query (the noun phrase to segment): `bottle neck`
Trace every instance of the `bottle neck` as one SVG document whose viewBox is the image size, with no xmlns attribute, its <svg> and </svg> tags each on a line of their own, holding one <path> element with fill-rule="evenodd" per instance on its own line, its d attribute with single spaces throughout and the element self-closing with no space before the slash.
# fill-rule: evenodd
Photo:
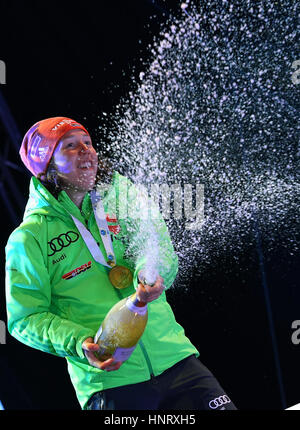
<svg viewBox="0 0 300 430">
<path fill-rule="evenodd" d="M 136 313 L 142 316 L 146 314 L 147 312 L 147 303 L 140 302 L 137 298 L 135 293 L 131 296 L 127 298 L 126 305 L 127 307 L 131 312 Z"/>
<path fill-rule="evenodd" d="M 134 306 L 139 307 L 143 307 L 147 305 L 147 303 L 139 300 L 136 293 L 135 292 L 131 298 L 131 300 L 134 305 Z"/>
</svg>

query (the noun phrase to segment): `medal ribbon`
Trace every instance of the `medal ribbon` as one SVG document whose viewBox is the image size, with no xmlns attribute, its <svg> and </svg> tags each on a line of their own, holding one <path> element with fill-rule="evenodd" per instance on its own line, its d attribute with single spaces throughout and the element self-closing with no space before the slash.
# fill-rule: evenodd
<svg viewBox="0 0 300 430">
<path fill-rule="evenodd" d="M 117 263 L 116 261 L 106 217 L 104 210 L 103 204 L 99 196 L 97 196 L 94 190 L 91 193 L 91 199 L 94 213 L 97 225 L 104 245 L 109 262 L 106 261 L 97 243 L 92 235 L 86 227 L 77 218 L 70 214 L 83 239 L 92 255 L 95 260 L 96 261 L 105 266 L 110 268 Z"/>
</svg>

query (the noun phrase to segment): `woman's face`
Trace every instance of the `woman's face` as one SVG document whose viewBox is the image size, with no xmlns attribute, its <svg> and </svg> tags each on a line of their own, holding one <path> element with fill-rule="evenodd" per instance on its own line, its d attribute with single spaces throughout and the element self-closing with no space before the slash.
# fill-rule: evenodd
<svg viewBox="0 0 300 430">
<path fill-rule="evenodd" d="M 65 134 L 58 144 L 53 154 L 53 159 L 56 169 L 60 186 L 64 189 L 70 189 L 87 192 L 93 188 L 95 184 L 98 162 L 97 153 L 92 145 L 91 138 L 82 130 L 72 130 Z"/>
</svg>

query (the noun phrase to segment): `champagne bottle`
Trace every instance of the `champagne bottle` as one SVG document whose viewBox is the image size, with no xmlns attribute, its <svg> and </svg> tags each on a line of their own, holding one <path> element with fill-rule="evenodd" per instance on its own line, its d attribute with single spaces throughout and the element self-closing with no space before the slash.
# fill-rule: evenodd
<svg viewBox="0 0 300 430">
<path fill-rule="evenodd" d="M 113 357 L 115 361 L 125 361 L 129 358 L 136 347 L 138 342 L 144 331 L 148 320 L 148 314 L 147 303 L 139 301 L 135 292 L 134 294 L 121 300 L 113 306 L 106 316 L 94 338 L 94 342 L 98 344 L 100 348 L 96 354 L 99 360 L 104 361 L 109 358 Z M 139 275 L 140 282 L 145 283 L 150 281 L 146 280 L 144 272 L 142 270 Z M 154 285 L 155 279 L 151 278 Z"/>
</svg>

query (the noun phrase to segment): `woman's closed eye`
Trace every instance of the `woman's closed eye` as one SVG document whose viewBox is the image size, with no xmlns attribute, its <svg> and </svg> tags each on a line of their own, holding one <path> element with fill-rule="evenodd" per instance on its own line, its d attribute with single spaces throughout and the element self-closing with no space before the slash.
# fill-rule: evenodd
<svg viewBox="0 0 300 430">
<path fill-rule="evenodd" d="M 65 148 L 69 148 L 76 147 L 77 143 L 75 142 L 68 142 L 65 146 Z M 87 146 L 91 146 L 92 145 L 91 141 L 86 141 L 83 143 Z"/>
</svg>

